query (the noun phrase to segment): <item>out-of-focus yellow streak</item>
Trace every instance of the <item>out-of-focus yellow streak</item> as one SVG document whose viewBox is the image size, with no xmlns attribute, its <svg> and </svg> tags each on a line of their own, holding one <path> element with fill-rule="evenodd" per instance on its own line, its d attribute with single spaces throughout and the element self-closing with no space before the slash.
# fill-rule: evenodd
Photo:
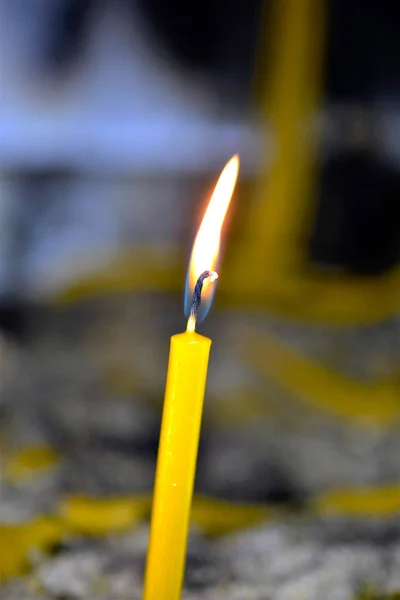
<svg viewBox="0 0 400 600">
<path fill-rule="evenodd" d="M 269 41 L 269 68 L 263 76 L 265 81 L 262 107 L 272 133 L 272 165 L 262 178 L 248 218 L 245 242 L 247 246 L 239 279 L 249 289 L 268 290 L 268 283 L 273 273 L 288 273 L 298 269 L 302 259 L 299 246 L 310 211 L 309 201 L 316 171 L 316 143 L 313 125 L 319 103 L 321 89 L 324 29 L 324 2 L 288 0 L 284 2 L 274 0 L 271 4 L 270 25 L 265 33 Z"/>
<path fill-rule="evenodd" d="M 393 516 L 400 513 L 400 485 L 386 485 L 388 486 L 370 487 L 360 487 L 351 489 L 340 489 L 324 493 L 315 499 L 313 503 L 313 507 L 316 512 L 324 515 L 359 518 L 368 517 L 384 517 Z"/>
<path fill-rule="evenodd" d="M 263 373 L 289 393 L 316 408 L 358 424 L 376 427 L 377 423 L 388 424 L 398 419 L 400 415 L 400 391 L 399 382 L 397 378 L 369 383 L 363 383 L 347 378 L 339 373 L 330 370 L 322 365 L 286 346 L 276 338 L 265 335 L 252 337 L 248 345 L 250 362 Z"/>
</svg>

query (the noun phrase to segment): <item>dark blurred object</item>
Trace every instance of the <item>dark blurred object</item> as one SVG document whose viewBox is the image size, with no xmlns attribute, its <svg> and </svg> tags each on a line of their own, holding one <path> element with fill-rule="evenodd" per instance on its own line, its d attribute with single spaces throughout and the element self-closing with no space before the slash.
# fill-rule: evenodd
<svg viewBox="0 0 400 600">
<path fill-rule="evenodd" d="M 134 20 L 144 18 L 155 35 L 152 41 L 155 47 L 164 48 L 172 60 L 182 67 L 208 74 L 218 74 L 221 78 L 221 84 L 234 86 L 240 95 L 246 90 L 249 96 L 261 11 L 263 4 L 261 0 L 254 0 L 244 3 L 230 3 L 226 0 L 209 1 L 189 5 L 182 0 L 173 0 L 167 3 L 162 0 L 123 0 L 110 0 L 106 2 L 99 0 L 62 0 L 54 11 L 49 22 L 48 38 L 46 44 L 46 58 L 52 69 L 66 68 L 76 60 L 84 47 L 90 29 L 95 20 L 101 18 L 103 9 L 109 5 L 120 6 Z"/>
<path fill-rule="evenodd" d="M 233 3 L 226 0 L 205 0 L 204 2 L 188 3 L 183 0 L 173 0 L 167 3 L 162 0 L 141 0 L 140 5 L 160 39 L 177 59 L 186 67 L 210 71 L 220 67 L 224 57 L 234 64 L 238 74 L 251 73 L 263 2 L 259 0 L 252 0 L 248 2 Z M 229 57 L 226 56 L 226 48 L 229 48 Z"/>
<path fill-rule="evenodd" d="M 400 174 L 398 170 L 386 163 L 369 149 L 344 151 L 330 159 L 322 168 L 320 198 L 316 216 L 315 228 L 310 241 L 310 258 L 312 262 L 338 268 L 355 275 L 379 275 L 398 264 L 400 257 Z"/>
<path fill-rule="evenodd" d="M 380 153 L 384 146 L 384 140 L 376 126 L 379 116 L 376 108 L 380 101 L 398 104 L 400 89 L 400 76 L 398 66 L 400 51 L 400 39 L 397 31 L 400 20 L 400 4 L 392 0 L 347 2 L 343 0 L 329 0 L 327 17 L 328 33 L 325 75 L 325 93 L 330 112 L 334 112 L 332 121 L 337 143 L 334 152 L 321 168 L 319 199 L 314 228 L 309 247 L 310 258 L 313 263 L 334 267 L 353 275 L 379 276 L 397 265 L 400 259 L 400 172 L 398 167 L 388 162 Z M 332 110 L 332 105 L 351 106 L 346 117 Z"/>
<path fill-rule="evenodd" d="M 398 35 L 398 25 L 400 21 L 400 3 L 392 0 L 383 0 L 379 2 L 372 0 L 358 0 L 351 2 L 344 0 L 329 0 L 327 20 L 328 26 L 328 38 L 326 68 L 326 92 L 329 100 L 338 101 L 358 100 L 362 102 L 370 102 L 377 98 L 392 99 L 400 94 L 400 76 L 398 67 L 400 52 L 400 39 Z"/>
<path fill-rule="evenodd" d="M 30 317 L 28 304 L 19 298 L 9 295 L 11 296 L 0 297 L 0 332 L 6 335 L 6 337 L 18 342 L 24 342 L 27 340 L 29 325 L 29 317 Z"/>
<path fill-rule="evenodd" d="M 54 69 L 62 68 L 67 66 L 76 59 L 81 51 L 88 34 L 91 20 L 96 15 L 95 6 L 103 3 L 99 0 L 76 0 L 63 0 L 59 5 L 58 9 L 54 11 L 52 21 L 49 25 L 48 37 L 46 47 L 46 58 L 51 68 Z"/>
<path fill-rule="evenodd" d="M 214 2 L 210 0 L 194 3 L 188 3 L 181 0 L 172 0 L 168 3 L 161 0 L 142 0 L 140 4 L 143 12 L 147 17 L 160 39 L 172 53 L 172 55 L 188 67 L 209 69 L 214 66 L 217 58 L 221 53 L 226 33 L 225 24 L 230 21 L 230 15 L 226 8 L 231 8 L 231 4 L 225 0 Z"/>
</svg>

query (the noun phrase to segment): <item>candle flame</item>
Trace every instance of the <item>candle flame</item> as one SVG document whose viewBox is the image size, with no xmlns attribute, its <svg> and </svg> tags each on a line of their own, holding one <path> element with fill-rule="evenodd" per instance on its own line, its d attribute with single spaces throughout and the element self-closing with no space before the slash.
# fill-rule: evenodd
<svg viewBox="0 0 400 600">
<path fill-rule="evenodd" d="M 217 183 L 205 213 L 194 243 L 189 264 L 186 282 L 185 297 L 185 312 L 188 316 L 193 293 L 198 277 L 206 270 L 218 271 L 221 230 L 234 190 L 239 170 L 239 158 L 236 154 L 229 161 L 224 168 Z M 199 313 L 199 320 L 203 319 L 210 308 L 216 285 L 209 279 L 204 282 L 201 307 Z"/>
</svg>

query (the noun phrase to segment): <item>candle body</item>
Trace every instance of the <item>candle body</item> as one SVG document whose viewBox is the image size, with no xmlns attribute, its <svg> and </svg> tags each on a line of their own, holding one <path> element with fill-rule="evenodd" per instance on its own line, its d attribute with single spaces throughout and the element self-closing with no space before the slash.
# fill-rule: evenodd
<svg viewBox="0 0 400 600">
<path fill-rule="evenodd" d="M 176 600 L 180 598 L 185 566 L 187 540 L 199 441 L 204 396 L 211 340 L 194 332 L 187 332 L 171 337 L 170 352 L 157 464 L 144 591 L 144 600 Z"/>
</svg>

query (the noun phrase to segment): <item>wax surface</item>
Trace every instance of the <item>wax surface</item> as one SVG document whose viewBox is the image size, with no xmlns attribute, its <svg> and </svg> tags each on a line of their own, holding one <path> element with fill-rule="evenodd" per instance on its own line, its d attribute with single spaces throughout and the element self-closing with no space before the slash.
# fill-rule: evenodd
<svg viewBox="0 0 400 600">
<path fill-rule="evenodd" d="M 187 539 L 199 440 L 204 396 L 211 340 L 194 332 L 187 332 L 171 337 L 171 344 L 160 439 L 152 513 L 144 592 L 144 600 L 176 600 L 180 599 L 185 565 Z"/>
</svg>

